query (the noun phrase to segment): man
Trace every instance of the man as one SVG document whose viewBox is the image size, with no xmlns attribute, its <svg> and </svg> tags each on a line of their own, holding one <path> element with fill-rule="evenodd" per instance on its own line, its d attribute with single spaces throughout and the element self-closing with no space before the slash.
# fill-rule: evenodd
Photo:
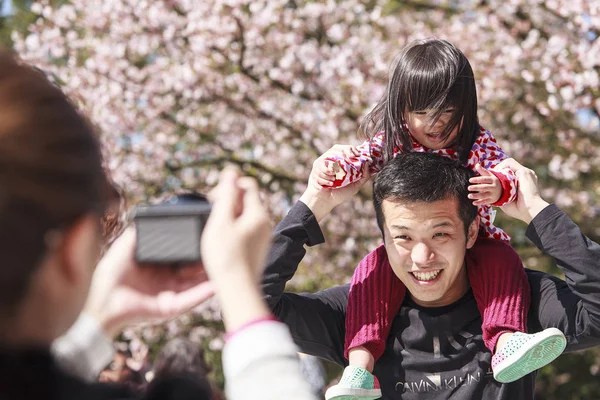
<svg viewBox="0 0 600 400">
<path fill-rule="evenodd" d="M 472 221 L 465 221 L 460 211 L 467 198 L 459 198 L 454 188 L 468 185 L 469 175 L 467 171 L 434 154 L 414 153 L 400 156 L 388 163 L 377 176 L 373 197 L 383 199 L 376 209 L 391 267 L 401 281 L 408 281 L 406 266 L 416 265 L 427 245 L 426 235 L 437 235 L 437 226 L 443 225 L 451 233 L 444 250 L 445 260 L 444 277 L 431 286 L 407 285 L 409 294 L 393 322 L 383 355 L 374 366 L 374 373 L 379 379 L 384 399 L 533 399 L 535 373 L 509 384 L 501 384 L 493 379 L 490 369 L 491 353 L 483 344 L 480 313 L 466 278 L 465 256 L 477 233 Z M 552 326 L 560 329 L 568 339 L 567 351 L 579 350 L 600 344 L 600 271 L 599 265 L 600 247 L 583 236 L 577 226 L 554 205 L 550 205 L 539 196 L 535 174 L 509 159 L 505 164 L 516 171 L 520 183 L 518 202 L 503 209 L 508 214 L 529 224 L 527 235 L 540 249 L 556 259 L 559 267 L 565 271 L 566 282 L 539 271 L 527 271 L 532 296 L 527 328 L 533 333 Z M 356 193 L 368 177 L 350 187 L 334 190 L 321 190 L 313 182 L 277 228 L 263 283 L 268 302 L 277 316 L 288 325 L 302 352 L 321 357 L 345 366 L 347 362 L 343 355 L 345 315 L 349 286 L 338 286 L 313 294 L 284 293 L 285 283 L 292 278 L 305 253 L 304 245 L 314 246 L 325 241 L 318 224 L 332 209 Z M 395 241 L 404 240 L 408 230 L 414 242 L 408 261 L 402 258 Z M 406 201 L 405 187 L 414 186 L 414 182 L 420 182 L 418 200 Z M 431 170 L 449 177 L 443 182 L 431 180 Z M 377 185 L 380 180 L 391 181 L 393 185 Z M 409 168 L 417 163 L 422 168 Z"/>
</svg>

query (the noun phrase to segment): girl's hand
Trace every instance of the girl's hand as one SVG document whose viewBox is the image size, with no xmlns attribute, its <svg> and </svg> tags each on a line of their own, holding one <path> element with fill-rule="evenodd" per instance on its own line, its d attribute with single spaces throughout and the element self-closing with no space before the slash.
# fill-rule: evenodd
<svg viewBox="0 0 600 400">
<path fill-rule="evenodd" d="M 473 203 L 475 206 L 486 205 L 491 205 L 497 202 L 500 198 L 502 194 L 502 185 L 499 179 L 491 172 L 482 167 L 481 165 L 477 164 L 475 168 L 480 175 L 470 179 L 470 183 L 473 183 L 467 188 L 471 192 L 468 196 L 468 198 L 474 200 Z"/>
<path fill-rule="evenodd" d="M 336 180 L 340 180 L 344 178 L 344 174 L 339 165 L 333 158 L 337 156 L 347 160 L 354 157 L 359 157 L 360 153 L 355 146 L 347 145 L 335 145 L 315 161 L 309 177 L 309 185 L 313 185 L 316 189 L 333 187 Z"/>
<path fill-rule="evenodd" d="M 340 166 L 337 166 L 335 161 L 329 160 L 325 158 L 319 158 L 313 163 L 313 167 L 310 174 L 309 178 L 309 182 L 313 184 L 317 188 L 325 187 L 325 188 L 333 186 L 336 179 L 336 166 L 338 170 Z"/>
</svg>

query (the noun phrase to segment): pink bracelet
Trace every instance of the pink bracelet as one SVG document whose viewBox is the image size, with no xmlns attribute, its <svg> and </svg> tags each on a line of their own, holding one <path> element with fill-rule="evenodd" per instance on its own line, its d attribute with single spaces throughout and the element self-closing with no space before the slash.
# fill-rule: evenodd
<svg viewBox="0 0 600 400">
<path fill-rule="evenodd" d="M 243 325 L 237 329 L 235 331 L 226 333 L 225 337 L 225 341 L 229 340 L 240 332 L 254 325 L 269 321 L 275 321 L 279 322 L 279 320 L 274 316 L 270 314 L 270 315 L 258 318 L 254 320 L 248 322 Z"/>
</svg>

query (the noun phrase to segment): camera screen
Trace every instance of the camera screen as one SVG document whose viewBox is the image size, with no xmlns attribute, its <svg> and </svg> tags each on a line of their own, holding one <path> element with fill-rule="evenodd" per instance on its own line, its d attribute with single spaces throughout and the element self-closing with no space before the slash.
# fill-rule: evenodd
<svg viewBox="0 0 600 400">
<path fill-rule="evenodd" d="M 136 221 L 137 234 L 138 240 L 136 251 L 136 257 L 140 262 L 159 263 L 182 262 L 192 262 L 200 260 L 200 250 L 199 246 L 201 230 L 203 222 L 200 218 L 191 218 L 188 216 L 170 216 L 165 218 L 142 218 Z"/>
</svg>

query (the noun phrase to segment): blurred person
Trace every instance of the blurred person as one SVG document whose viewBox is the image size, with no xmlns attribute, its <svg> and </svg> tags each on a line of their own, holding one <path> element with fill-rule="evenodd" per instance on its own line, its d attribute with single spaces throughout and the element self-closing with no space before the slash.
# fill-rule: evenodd
<svg viewBox="0 0 600 400">
<path fill-rule="evenodd" d="M 152 387 L 160 385 L 163 380 L 169 381 L 170 378 L 187 379 L 193 383 L 188 386 L 187 393 L 183 393 L 177 392 L 175 398 L 184 400 L 186 398 L 195 399 L 200 397 L 209 398 L 212 400 L 224 400 L 220 392 L 209 379 L 208 375 L 211 371 L 210 366 L 206 363 L 203 350 L 199 345 L 186 338 L 176 338 L 167 342 L 159 352 L 153 364 L 152 373 L 152 379 L 150 383 L 150 391 L 154 393 L 161 393 Z M 158 399 L 162 397 L 155 397 Z"/>
<path fill-rule="evenodd" d="M 171 317 L 189 309 L 212 295 L 212 290 L 200 265 L 181 270 L 176 274 L 164 269 L 138 268 L 132 260 L 134 242 L 131 233 L 111 248 L 96 267 L 103 243 L 101 220 L 111 200 L 108 180 L 103 168 L 99 143 L 89 122 L 80 115 L 62 92 L 37 71 L 16 61 L 8 52 L 0 54 L 0 189 L 0 244 L 4 262 L 0 271 L 0 367 L 0 397 L 14 399 L 46 398 L 73 399 L 129 398 L 132 390 L 124 386 L 85 382 L 60 368 L 50 351 L 51 344 L 71 327 L 85 306 L 86 312 L 73 327 L 78 334 L 69 336 L 76 345 L 68 348 L 84 349 L 88 358 L 72 363 L 85 374 L 96 368 L 85 368 L 84 363 L 106 349 L 112 359 L 112 347 L 107 339 L 125 325 L 138 320 Z M 74 350 L 69 354 L 75 359 L 80 353 Z M 105 346 L 93 346 L 101 341 Z"/>
<path fill-rule="evenodd" d="M 254 179 L 240 176 L 236 168 L 226 168 L 221 174 L 218 185 L 212 192 L 214 204 L 201 240 L 202 260 L 214 286 L 217 298 L 221 306 L 223 319 L 227 333 L 223 356 L 223 365 L 226 382 L 226 397 L 230 400 L 277 400 L 281 399 L 296 400 L 317 400 L 310 386 L 302 376 L 296 347 L 286 326 L 274 318 L 265 301 L 260 283 L 271 238 L 271 229 L 268 216 L 259 195 L 258 185 Z"/>
<path fill-rule="evenodd" d="M 3 257 L 0 279 L 0 397 L 11 399 L 124 399 L 138 397 L 127 386 L 92 382 L 114 354 L 110 339 L 127 325 L 139 322 L 163 321 L 187 311 L 213 295 L 213 287 L 217 288 L 229 337 L 223 355 L 230 399 L 314 399 L 309 386 L 302 378 L 294 344 L 286 327 L 273 318 L 263 298 L 259 283 L 270 239 L 270 230 L 267 214 L 261 203 L 256 182 L 238 176 L 237 171 L 224 170 L 215 193 L 215 204 L 202 239 L 202 257 L 207 267 L 197 264 L 177 269 L 141 267 L 134 262 L 135 230 L 129 229 L 118 237 L 97 263 L 104 242 L 101 221 L 111 200 L 107 175 L 103 169 L 99 143 L 89 123 L 77 111 L 62 92 L 37 71 L 16 61 L 9 53 L 0 53 L 0 162 L 0 241 Z M 165 378 L 163 384 L 145 392 L 144 397 L 167 399 L 186 391 L 187 379 Z M 51 345 L 60 337 L 52 349 L 64 365 L 72 365 L 72 373 L 64 371 L 51 352 Z M 278 385 L 272 382 L 273 376 L 278 376 Z"/>
<path fill-rule="evenodd" d="M 302 374 L 296 348 L 286 326 L 274 318 L 266 305 L 259 282 L 271 236 L 268 217 L 259 197 L 257 184 L 253 179 L 240 177 L 237 169 L 227 168 L 221 174 L 218 186 L 213 190 L 214 206 L 203 233 L 201 247 L 203 263 L 210 278 L 211 289 L 215 291 L 222 308 L 222 313 L 227 333 L 223 356 L 227 400 L 273 399 L 312 400 L 317 399 Z M 89 344 L 84 354 L 62 354 L 66 358 L 78 358 L 79 370 L 94 370 L 97 360 L 89 356 L 102 347 L 101 341 L 91 339 L 102 337 L 105 344 L 110 342 L 108 333 L 118 331 L 117 327 L 129 321 L 144 320 L 130 316 L 132 308 L 146 318 L 162 316 L 148 304 L 133 306 L 117 292 L 141 290 L 132 280 L 122 277 L 144 272 L 134 268 L 133 258 L 136 234 L 129 228 L 114 243 L 98 265 L 85 311 L 94 328 L 83 331 L 79 341 Z M 147 399 L 167 399 L 209 398 L 208 389 L 197 377 L 178 373 L 185 371 L 205 372 L 205 365 L 196 357 L 173 357 L 184 348 L 175 342 L 173 346 L 166 349 L 157 363 L 157 378 L 153 379 L 145 394 Z M 164 311 L 162 318 L 181 309 L 193 296 L 168 297 L 160 306 Z M 188 280 L 198 274 L 190 269 L 180 275 Z M 212 391 L 212 399 L 218 399 L 219 393 Z M 177 371 L 177 375 L 166 371 Z M 116 275 L 116 279 L 107 279 Z M 113 305 L 107 308 L 102 305 Z"/>
<path fill-rule="evenodd" d="M 142 373 L 129 365 L 128 360 L 133 356 L 129 350 L 124 351 L 119 349 L 115 354 L 111 362 L 100 374 L 98 380 L 100 382 L 109 382 L 126 384 L 135 390 L 141 389 L 146 382 Z"/>
<path fill-rule="evenodd" d="M 373 188 L 374 207 L 389 263 L 383 266 L 392 270 L 395 277 L 407 285 L 407 296 L 392 319 L 390 332 L 385 339 L 383 353 L 374 366 L 374 374 L 379 378 L 383 399 L 516 399 L 533 399 L 535 391 L 535 372 L 510 383 L 499 383 L 491 373 L 492 355 L 486 345 L 481 323 L 486 314 L 494 310 L 480 308 L 468 276 L 496 263 L 496 267 L 511 263 L 521 266 L 520 258 L 508 244 L 492 239 L 478 239 L 479 223 L 476 208 L 468 197 L 472 171 L 440 154 L 410 152 L 391 159 L 376 176 Z M 583 235 L 576 224 L 559 209 L 541 198 L 534 172 L 509 159 L 500 163 L 499 168 L 510 168 L 519 180 L 517 201 L 502 207 L 507 214 L 528 223 L 527 237 L 544 252 L 554 258 L 558 267 L 565 273 L 565 281 L 539 271 L 525 270 L 531 294 L 527 328 L 533 332 L 555 327 L 567 337 L 567 352 L 600 345 L 600 246 Z M 307 189 L 275 230 L 274 245 L 269 255 L 263 281 L 263 288 L 272 311 L 288 326 L 301 352 L 326 359 L 344 367 L 348 365 L 345 357 L 346 315 L 349 299 L 349 285 L 339 286 L 308 294 L 285 293 L 286 284 L 294 275 L 306 252 L 305 246 L 312 247 L 325 241 L 319 224 L 333 209 L 354 195 L 369 179 L 369 170 L 364 166 L 363 175 L 358 181 L 334 190 L 321 188 L 311 172 Z M 414 278 L 413 272 L 429 272 L 435 268 L 442 268 L 440 279 L 424 285 Z M 339 150 L 339 146 L 322 155 L 313 168 Z M 530 357 L 540 357 L 543 348 Z M 476 240 L 481 240 L 480 246 L 473 246 Z"/>
<path fill-rule="evenodd" d="M 100 381 L 118 382 L 117 372 L 126 367 L 124 356 L 131 353 L 120 351 L 115 353 L 112 341 L 102 333 L 96 321 L 84 312 L 80 316 L 76 322 L 67 333 L 53 342 L 52 350 L 58 362 L 62 368 L 90 382 L 95 381 L 99 373 L 111 370 Z M 125 202 L 120 189 L 111 178 L 109 170 L 105 167 L 104 171 L 107 178 L 106 196 L 107 206 L 100 221 L 102 241 L 101 255 L 105 253 L 109 246 L 122 232 L 124 228 L 124 220 Z"/>
<path fill-rule="evenodd" d="M 326 372 L 320 359 L 316 357 L 302 353 L 298 353 L 299 355 L 302 374 L 310 385 L 312 390 L 317 396 L 322 397 L 324 394 L 326 386 Z"/>
<path fill-rule="evenodd" d="M 491 133 L 479 125 L 477 94 L 473 70 L 466 56 L 451 43 L 437 38 L 413 41 L 405 47 L 392 67 L 385 95 L 365 119 L 363 127 L 370 139 L 349 151 L 320 160 L 316 165 L 314 179 L 318 185 L 333 190 L 359 180 L 364 166 L 368 166 L 370 174 L 378 173 L 385 164 L 398 155 L 409 152 L 431 152 L 458 160 L 480 176 L 471 178 L 469 197 L 478 208 L 480 237 L 495 239 L 495 243 L 486 241 L 486 246 L 498 245 L 498 250 L 514 251 L 503 244 L 510 242 L 509 235 L 494 225 L 495 212 L 491 206 L 501 206 L 515 201 L 518 182 L 512 170 L 499 168 L 500 161 L 508 158 Z M 520 264 L 490 264 L 481 273 L 468 276 L 480 308 L 491 311 L 484 314 L 483 323 L 484 340 L 492 355 L 492 371 L 496 380 L 506 383 L 514 381 L 551 362 L 562 353 L 567 342 L 561 332 L 554 328 L 535 333 L 527 333 L 527 316 L 530 300 L 530 291 L 526 273 Z M 383 353 L 393 318 L 397 313 L 409 288 L 387 267 L 388 261 L 385 249 L 381 245 L 360 262 L 353 275 L 346 317 L 346 357 L 350 360 L 339 384 L 327 391 L 327 400 L 342 400 L 350 397 L 365 400 L 376 399 L 382 395 L 372 374 L 374 364 Z M 444 270 L 437 268 L 431 273 L 414 273 L 415 277 L 423 284 L 437 280 Z"/>
<path fill-rule="evenodd" d="M 206 362 L 204 356 L 204 352 L 199 345 L 186 338 L 177 338 L 171 340 L 164 345 L 157 355 L 152 368 L 154 378 L 166 375 L 175 374 L 193 374 L 201 377 L 205 377 L 212 371 Z"/>
</svg>

